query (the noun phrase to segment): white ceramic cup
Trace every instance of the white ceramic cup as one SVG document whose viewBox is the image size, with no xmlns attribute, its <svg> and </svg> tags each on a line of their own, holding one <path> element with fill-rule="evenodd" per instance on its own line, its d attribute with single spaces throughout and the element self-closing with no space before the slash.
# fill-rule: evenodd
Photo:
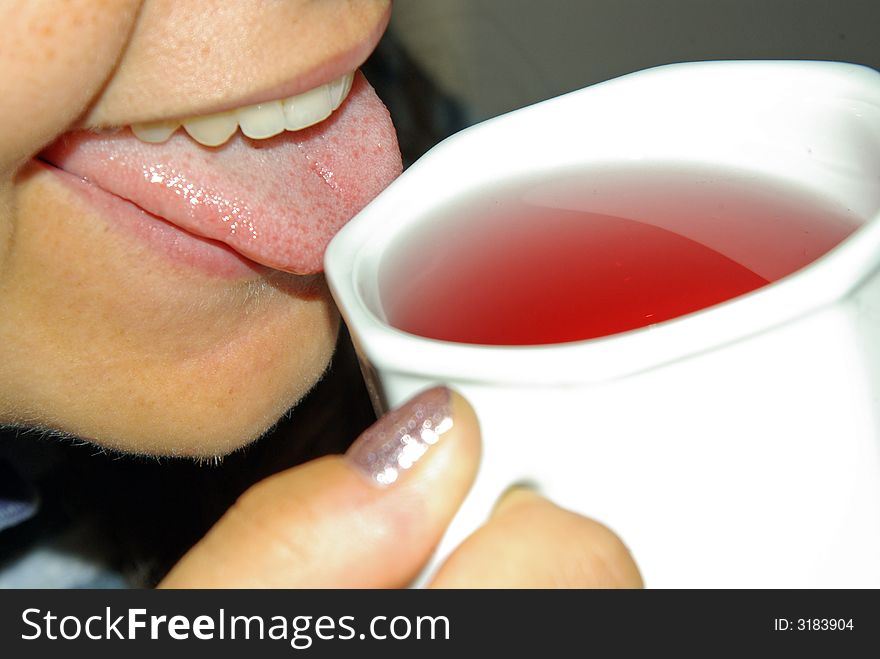
<svg viewBox="0 0 880 659">
<path fill-rule="evenodd" d="M 632 74 L 492 119 L 447 139 L 418 161 L 339 233 L 327 251 L 325 272 L 352 334 L 377 405 L 394 407 L 431 384 L 445 383 L 462 392 L 473 404 L 482 425 L 484 453 L 476 483 L 447 532 L 425 577 L 459 542 L 483 522 L 500 493 L 512 483 L 530 482 L 559 504 L 600 521 L 618 533 L 632 551 L 648 587 L 880 587 L 880 74 L 862 66 L 813 62 L 710 62 L 667 66 Z M 828 254 L 794 274 L 750 294 L 657 326 L 598 339 L 557 345 L 522 347 L 464 345 L 427 339 L 396 330 L 385 321 L 380 272 L 390 246 L 407 230 L 473 191 L 505 181 L 573 167 L 658 161 L 750 172 L 756 179 L 781 180 L 821 196 L 858 216 L 861 227 Z"/>
</svg>

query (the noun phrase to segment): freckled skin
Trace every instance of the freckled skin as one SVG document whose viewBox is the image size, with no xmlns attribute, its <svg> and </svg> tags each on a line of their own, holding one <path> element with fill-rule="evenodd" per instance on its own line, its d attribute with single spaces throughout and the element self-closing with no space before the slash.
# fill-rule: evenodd
<svg viewBox="0 0 880 659">
<path fill-rule="evenodd" d="M 198 2 L 115 0 L 44 0 L 0 4 L 0 70 L 4 92 L 0 97 L 0 422 L 61 429 L 115 448 L 149 454 L 214 455 L 228 452 L 256 438 L 312 387 L 330 360 L 339 320 L 322 279 L 275 273 L 221 279 L 175 264 L 140 241 L 112 229 L 102 213 L 30 162 L 46 145 L 77 126 L 109 128 L 138 121 L 213 112 L 282 85 L 313 87 L 331 67 L 352 60 L 351 69 L 366 57 L 387 22 L 388 1 L 309 0 L 206 0 Z"/>
</svg>

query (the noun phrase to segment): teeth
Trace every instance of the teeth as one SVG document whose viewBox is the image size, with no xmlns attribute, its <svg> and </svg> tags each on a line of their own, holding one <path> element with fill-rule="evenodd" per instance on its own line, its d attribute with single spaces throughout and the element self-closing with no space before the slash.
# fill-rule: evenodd
<svg viewBox="0 0 880 659">
<path fill-rule="evenodd" d="M 236 113 L 229 111 L 198 117 L 194 117 L 183 121 L 183 126 L 186 132 L 196 141 L 207 146 L 218 146 L 226 142 L 232 135 L 238 127 Z"/>
<path fill-rule="evenodd" d="M 350 91 L 353 83 L 353 72 L 332 82 L 328 86 L 331 91 L 331 102 L 334 108 L 338 108 L 342 101 L 346 98 Z"/>
<path fill-rule="evenodd" d="M 172 120 L 132 125 L 131 128 L 136 137 L 146 142 L 157 143 L 166 141 L 181 124 L 192 139 L 206 146 L 219 146 L 226 142 L 239 127 L 246 136 L 253 139 L 266 139 L 287 130 L 296 131 L 321 122 L 340 106 L 349 93 L 352 85 L 354 73 L 352 72 L 329 83 L 295 96 L 239 108 L 233 110 L 179 120 Z"/>
<path fill-rule="evenodd" d="M 131 128 L 137 138 L 145 142 L 152 143 L 160 143 L 166 141 L 176 130 L 180 124 L 176 121 L 159 121 L 155 122 L 132 125 Z"/>
<path fill-rule="evenodd" d="M 315 124 L 328 117 L 334 108 L 329 85 L 325 85 L 296 96 L 285 99 L 283 103 L 283 118 L 285 122 L 285 127 L 289 130 L 299 130 Z"/>
<path fill-rule="evenodd" d="M 266 103 L 253 105 L 238 109 L 235 113 L 242 132 L 247 136 L 254 139 L 264 139 L 277 135 L 285 130 L 284 114 L 282 110 L 282 102 L 277 100 Z"/>
</svg>

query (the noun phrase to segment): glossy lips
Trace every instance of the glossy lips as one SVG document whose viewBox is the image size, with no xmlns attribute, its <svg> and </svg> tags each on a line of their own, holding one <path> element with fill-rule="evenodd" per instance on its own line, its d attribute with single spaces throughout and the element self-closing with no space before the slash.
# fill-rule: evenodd
<svg viewBox="0 0 880 659">
<path fill-rule="evenodd" d="M 145 144 L 127 130 L 108 135 L 81 131 L 64 136 L 41 155 L 45 161 L 188 231 L 199 236 L 223 242 L 246 257 L 264 265 L 294 273 L 313 273 L 322 270 L 323 252 L 332 235 L 400 173 L 401 165 L 396 139 L 388 113 L 366 81 L 358 73 L 348 98 L 328 120 L 304 130 L 283 133 L 257 142 L 238 133 L 222 146 L 206 150 L 180 131 L 161 144 Z"/>
</svg>

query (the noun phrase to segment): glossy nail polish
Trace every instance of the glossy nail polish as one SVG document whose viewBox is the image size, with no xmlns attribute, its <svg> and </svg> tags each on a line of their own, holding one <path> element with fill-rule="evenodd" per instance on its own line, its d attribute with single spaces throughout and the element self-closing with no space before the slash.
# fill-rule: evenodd
<svg viewBox="0 0 880 659">
<path fill-rule="evenodd" d="M 446 387 L 435 387 L 419 394 L 402 406 L 386 414 L 360 436 L 346 453 L 346 458 L 378 486 L 388 486 L 397 481 L 405 471 L 413 467 L 424 454 L 446 433 L 453 427 L 450 392 Z"/>
</svg>

